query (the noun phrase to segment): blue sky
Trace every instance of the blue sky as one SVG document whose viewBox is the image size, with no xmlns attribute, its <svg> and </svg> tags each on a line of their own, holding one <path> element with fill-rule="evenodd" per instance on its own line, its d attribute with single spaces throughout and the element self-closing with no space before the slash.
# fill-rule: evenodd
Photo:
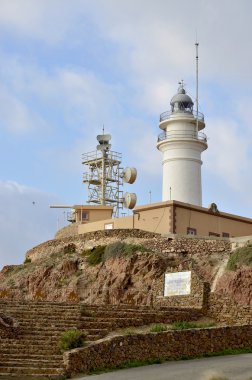
<svg viewBox="0 0 252 380">
<path fill-rule="evenodd" d="M 184 79 L 188 93 L 195 99 L 195 47 L 196 29 L 200 47 L 199 77 L 200 111 L 204 113 L 206 122 L 205 132 L 209 139 L 209 149 L 202 154 L 203 164 L 202 168 L 203 206 L 215 201 L 221 211 L 252 217 L 251 179 L 252 97 L 252 48 L 251 44 L 252 26 L 250 18 L 252 5 L 249 0 L 234 2 L 223 0 L 197 0 L 176 2 L 169 0 L 0 0 L 0 224 L 0 266 L 22 262 L 26 250 L 36 244 L 53 237 L 58 225 L 63 227 L 65 216 L 61 210 L 51 210 L 47 205 L 55 203 L 71 204 L 84 203 L 87 199 L 87 191 L 81 180 L 82 176 L 81 154 L 96 148 L 96 136 L 105 124 L 105 131 L 112 134 L 112 149 L 122 153 L 124 166 L 136 166 L 138 170 L 138 180 L 134 185 L 124 189 L 138 194 L 138 204 L 148 203 L 151 189 L 153 202 L 161 201 L 162 175 L 161 155 L 156 148 L 159 114 L 169 109 L 170 98 L 176 93 L 179 80 Z"/>
</svg>

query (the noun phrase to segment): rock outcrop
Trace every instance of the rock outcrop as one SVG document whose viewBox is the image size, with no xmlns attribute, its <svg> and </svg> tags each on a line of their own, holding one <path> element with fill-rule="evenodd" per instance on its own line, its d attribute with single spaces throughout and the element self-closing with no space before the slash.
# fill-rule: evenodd
<svg viewBox="0 0 252 380">
<path fill-rule="evenodd" d="M 99 304 L 104 302 L 119 303 L 149 304 L 157 283 L 166 271 L 178 271 L 190 269 L 194 269 L 205 282 L 212 283 L 221 264 L 230 255 L 230 242 L 223 241 L 183 238 L 164 238 L 159 235 L 137 230 L 112 230 L 93 233 L 48 241 L 34 248 L 27 252 L 25 264 L 16 266 L 6 266 L 0 273 L 0 297 L 30 300 L 67 301 L 82 301 Z M 98 246 L 110 244 L 117 241 L 122 241 L 129 244 L 137 244 L 146 248 L 129 256 L 123 256 L 113 257 L 94 266 L 88 264 L 87 257 L 83 252 Z"/>
</svg>

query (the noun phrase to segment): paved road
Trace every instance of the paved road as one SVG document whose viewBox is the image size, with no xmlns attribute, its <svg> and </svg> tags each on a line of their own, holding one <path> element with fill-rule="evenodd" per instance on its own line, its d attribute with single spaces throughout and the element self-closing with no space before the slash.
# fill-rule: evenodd
<svg viewBox="0 0 252 380">
<path fill-rule="evenodd" d="M 230 380 L 245 380 L 252 379 L 252 354 L 242 354 L 240 355 L 235 355 L 198 359 L 183 361 L 175 361 L 167 362 L 162 364 L 126 369 L 108 373 L 97 375 L 92 375 L 89 380 L 208 380 L 209 376 L 206 375 L 210 372 L 220 372 Z M 87 375 L 78 379 L 87 380 Z"/>
</svg>

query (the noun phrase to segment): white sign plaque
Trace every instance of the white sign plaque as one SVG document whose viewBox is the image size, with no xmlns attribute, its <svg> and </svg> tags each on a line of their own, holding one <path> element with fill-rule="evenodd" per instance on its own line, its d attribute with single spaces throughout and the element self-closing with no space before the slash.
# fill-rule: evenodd
<svg viewBox="0 0 252 380">
<path fill-rule="evenodd" d="M 191 271 L 187 271 L 186 272 L 166 273 L 165 276 L 164 297 L 165 296 L 189 295 L 191 292 Z"/>
</svg>

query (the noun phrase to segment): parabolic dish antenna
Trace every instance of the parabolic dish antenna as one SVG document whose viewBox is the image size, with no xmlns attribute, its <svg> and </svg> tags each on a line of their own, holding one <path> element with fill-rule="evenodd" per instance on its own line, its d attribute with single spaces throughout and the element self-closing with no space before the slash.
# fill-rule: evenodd
<svg viewBox="0 0 252 380">
<path fill-rule="evenodd" d="M 136 168 L 132 167 L 133 168 L 127 167 L 123 170 L 123 181 L 126 183 L 133 184 L 135 181 L 137 176 L 137 172 Z"/>
<path fill-rule="evenodd" d="M 127 192 L 124 195 L 124 200 L 123 204 L 125 208 L 132 209 L 135 207 L 137 200 L 137 195 L 135 193 L 131 193 Z"/>
</svg>

